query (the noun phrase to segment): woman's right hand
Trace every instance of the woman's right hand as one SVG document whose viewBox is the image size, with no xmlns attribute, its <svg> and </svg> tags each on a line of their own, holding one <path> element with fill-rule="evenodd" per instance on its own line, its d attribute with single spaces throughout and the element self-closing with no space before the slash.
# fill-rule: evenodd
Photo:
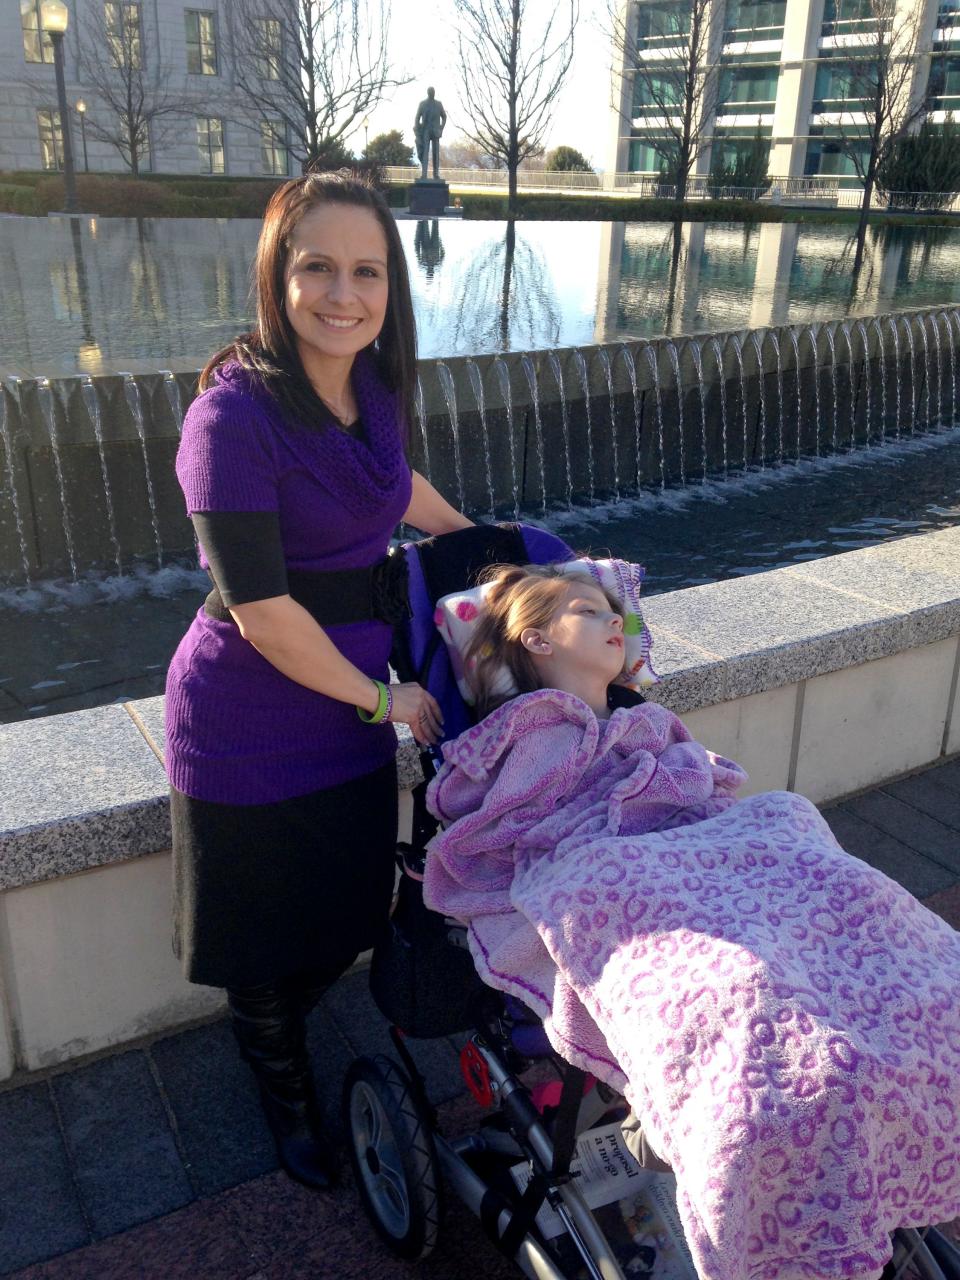
<svg viewBox="0 0 960 1280">
<path fill-rule="evenodd" d="M 394 723 L 404 723 L 409 726 L 416 740 L 422 744 L 435 744 L 442 734 L 443 720 L 439 706 L 434 697 L 416 682 L 408 682 L 390 685 L 393 698 L 393 705 L 389 720 Z"/>
</svg>

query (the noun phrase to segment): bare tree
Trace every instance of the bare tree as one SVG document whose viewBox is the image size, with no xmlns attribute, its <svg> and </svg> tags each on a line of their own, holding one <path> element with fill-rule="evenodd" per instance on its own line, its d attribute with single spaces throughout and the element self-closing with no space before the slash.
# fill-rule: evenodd
<svg viewBox="0 0 960 1280">
<path fill-rule="evenodd" d="M 81 78 L 94 89 L 98 104 L 85 120 L 87 134 L 114 147 L 134 176 L 138 174 L 152 147 L 158 151 L 181 129 L 183 116 L 196 110 L 197 99 L 171 87 L 171 69 L 161 60 L 157 42 L 144 42 L 140 22 L 140 4 L 110 3 L 85 6 L 78 16 L 78 37 Z"/>
<path fill-rule="evenodd" d="M 464 84 L 463 102 L 471 124 L 463 133 L 485 154 L 495 158 L 508 172 L 509 209 L 516 212 L 518 166 L 527 158 L 541 153 L 552 105 L 569 70 L 573 54 L 575 26 L 579 15 L 578 0 L 548 0 L 547 11 L 538 22 L 534 0 L 456 0 L 458 53 Z"/>
<path fill-rule="evenodd" d="M 924 95 L 916 92 L 916 75 L 922 56 L 923 15 L 919 7 L 908 13 L 893 0 L 857 0 L 857 16 L 868 21 L 871 29 L 860 36 L 860 43 L 849 51 L 852 59 L 837 66 L 829 96 L 839 100 L 839 110 L 827 114 L 825 122 L 835 124 L 841 151 L 849 157 L 863 185 L 863 197 L 856 236 L 856 251 L 852 270 L 856 278 L 862 266 L 867 225 L 879 170 L 901 138 L 911 131 L 928 110 Z"/>
<path fill-rule="evenodd" d="M 408 83 L 410 79 L 394 75 L 389 56 L 390 0 L 235 0 L 232 9 L 237 85 L 257 120 L 274 126 L 305 172 L 323 165 L 326 154 L 343 155 L 346 137 L 354 132 L 362 118 L 376 107 L 387 90 Z"/>
<path fill-rule="evenodd" d="M 646 127 L 640 137 L 658 154 L 664 179 L 675 187 L 675 199 L 684 200 L 688 179 L 702 151 L 710 145 L 714 116 L 719 100 L 720 69 L 712 48 L 711 10 L 716 0 L 677 0 L 665 5 L 623 0 L 606 0 L 605 30 L 614 50 L 613 105 L 630 128 L 639 119 Z"/>
</svg>

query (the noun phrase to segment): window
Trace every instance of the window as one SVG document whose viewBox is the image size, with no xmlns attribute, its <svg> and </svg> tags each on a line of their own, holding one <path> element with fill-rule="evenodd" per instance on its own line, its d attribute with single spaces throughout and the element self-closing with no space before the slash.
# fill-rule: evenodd
<svg viewBox="0 0 960 1280">
<path fill-rule="evenodd" d="M 739 104 L 773 104 L 776 98 L 779 75 L 779 64 L 746 64 L 728 65 L 723 68 L 720 81 L 719 96 L 720 109 Z"/>
<path fill-rule="evenodd" d="M 785 16 L 786 0 L 728 0 L 725 16 L 725 29 L 728 33 L 733 31 L 750 33 L 756 38 L 777 38 L 782 37 Z"/>
<path fill-rule="evenodd" d="M 37 110 L 37 115 L 41 160 L 41 167 L 45 170 L 60 170 L 63 166 L 63 143 L 59 111 L 50 107 Z"/>
<path fill-rule="evenodd" d="M 814 90 L 813 110 L 836 109 L 837 102 L 851 107 L 861 102 L 864 96 L 871 96 L 878 72 L 876 63 L 852 62 L 846 59 L 838 58 L 822 60 L 817 68 Z"/>
<path fill-rule="evenodd" d="M 928 99 L 931 109 L 957 112 L 960 107 L 960 56 L 954 55 L 933 59 L 931 66 L 928 84 Z"/>
<path fill-rule="evenodd" d="M 628 166 L 629 172 L 663 174 L 671 167 L 672 154 L 676 148 L 672 140 L 661 139 L 659 151 L 645 138 L 635 138 L 630 141 Z"/>
<path fill-rule="evenodd" d="M 278 122 L 262 121 L 260 125 L 261 153 L 261 168 L 264 173 L 276 176 L 285 176 L 288 171 L 288 157 L 284 125 Z"/>
<path fill-rule="evenodd" d="M 187 65 L 188 74 L 218 75 L 215 18 L 215 13 L 206 11 L 185 10 L 185 17 Z"/>
<path fill-rule="evenodd" d="M 280 76 L 282 48 L 282 31 L 280 19 L 266 17 L 256 19 L 256 74 L 263 80 L 279 80 Z"/>
<path fill-rule="evenodd" d="M 637 75 L 634 82 L 633 116 L 637 117 L 650 114 L 662 116 L 664 108 L 672 106 L 678 107 L 682 100 L 682 72 L 665 70 L 662 74 L 655 69 L 647 67 L 643 75 Z"/>
<path fill-rule="evenodd" d="M 821 34 L 824 36 L 875 31 L 879 20 L 886 18 L 887 0 L 825 0 Z"/>
<path fill-rule="evenodd" d="M 855 180 L 848 185 L 856 185 L 857 167 L 850 152 L 856 149 L 864 169 L 869 156 L 869 141 L 865 140 L 858 146 L 856 136 L 844 140 L 835 128 L 811 128 L 806 153 L 804 169 L 804 176 L 832 176 Z"/>
<path fill-rule="evenodd" d="M 676 44 L 679 38 L 686 37 L 690 30 L 692 0 L 677 0 L 671 3 L 642 3 L 638 6 L 637 17 L 637 40 L 641 47 Z"/>
<path fill-rule="evenodd" d="M 107 2 L 104 6 L 104 13 L 107 43 L 111 64 L 116 68 L 127 67 L 137 69 L 141 67 L 141 44 L 140 7 L 139 3 L 127 3 Z"/>
<path fill-rule="evenodd" d="M 43 32 L 40 21 L 40 0 L 20 0 L 21 20 L 25 60 L 29 63 L 53 63 L 54 59 L 52 40 L 47 32 Z"/>
<path fill-rule="evenodd" d="M 201 171 L 212 174 L 223 174 L 225 170 L 224 136 L 222 119 L 201 117 L 197 119 L 197 138 Z"/>
</svg>

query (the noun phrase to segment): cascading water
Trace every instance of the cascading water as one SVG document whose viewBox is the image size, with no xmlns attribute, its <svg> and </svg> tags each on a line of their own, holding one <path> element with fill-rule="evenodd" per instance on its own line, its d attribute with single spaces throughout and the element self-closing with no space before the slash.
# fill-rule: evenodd
<svg viewBox="0 0 960 1280">
<path fill-rule="evenodd" d="M 460 446 L 458 413 L 455 386 L 452 374 L 448 366 L 438 360 L 436 367 L 438 379 L 447 407 L 453 446 L 454 462 L 458 488 L 459 509 L 464 510 L 463 471 Z"/>
<path fill-rule="evenodd" d="M 630 348 L 623 344 L 620 348 L 620 353 L 627 370 L 632 392 L 634 416 L 635 452 L 635 488 L 639 491 L 641 484 L 641 404 L 634 356 Z"/>
<path fill-rule="evenodd" d="M 915 374 L 916 366 L 916 356 L 912 322 L 909 317 L 903 316 L 901 322 L 905 325 L 908 341 L 910 357 L 909 363 L 910 375 L 910 433 L 914 435 L 916 428 L 916 422 L 917 404 Z"/>
<path fill-rule="evenodd" d="M 865 430 L 865 438 L 866 446 L 870 447 L 870 436 L 872 413 L 871 383 L 869 361 L 869 341 L 866 326 L 862 320 L 858 320 L 856 327 L 861 339 L 863 355 L 861 382 L 865 389 L 865 409 L 866 413 Z"/>
<path fill-rule="evenodd" d="M 415 400 L 415 409 L 419 425 L 424 456 L 424 474 L 426 479 L 432 483 L 428 436 L 426 426 L 425 403 L 422 381 L 418 374 L 416 383 Z"/>
<path fill-rule="evenodd" d="M 587 453 L 588 473 L 588 495 L 591 502 L 595 499 L 595 475 L 592 414 L 588 372 L 585 358 L 580 350 L 576 349 L 573 354 L 574 361 L 577 371 L 580 388 L 584 401 L 586 420 Z"/>
<path fill-rule="evenodd" d="M 715 337 L 710 340 L 716 361 L 720 393 L 722 440 L 722 459 L 724 476 L 728 476 L 728 430 L 727 419 L 726 386 L 724 371 L 722 350 L 719 340 Z"/>
<path fill-rule="evenodd" d="M 954 311 L 950 314 L 955 328 L 957 336 L 957 343 L 951 342 L 951 352 L 954 353 L 958 344 L 960 344 L 960 311 Z M 955 408 L 953 417 L 953 421 L 956 426 L 957 423 L 957 414 Z M 956 377 L 954 380 L 954 389 L 955 395 L 954 404 L 956 397 Z"/>
<path fill-rule="evenodd" d="M 490 445 L 486 414 L 485 400 L 482 376 L 479 369 L 474 360 L 468 359 L 466 363 L 467 374 L 470 381 L 481 422 L 481 433 L 484 456 L 485 472 L 488 493 L 489 511 L 491 519 L 495 519 L 495 500 Z"/>
<path fill-rule="evenodd" d="M 697 376 L 701 411 L 702 457 L 702 474 L 701 483 L 706 484 L 708 471 L 708 435 L 706 409 L 706 394 L 703 374 L 702 353 L 701 344 L 695 340 L 690 340 L 689 348 Z"/>
<path fill-rule="evenodd" d="M 838 381 L 835 330 L 831 328 L 830 324 L 825 324 L 823 328 L 831 354 L 831 383 L 832 389 L 833 411 L 831 446 L 835 453 L 838 447 Z"/>
<path fill-rule="evenodd" d="M 887 400 L 887 377 L 886 354 L 883 329 L 880 317 L 873 317 L 872 326 L 876 332 L 880 366 L 881 396 L 881 407 L 880 436 L 881 444 L 885 441 L 885 437 L 888 407 Z"/>
<path fill-rule="evenodd" d="M 845 339 L 848 352 L 848 380 L 850 407 L 850 437 L 849 446 L 851 450 L 856 449 L 856 408 L 857 400 L 851 327 L 849 321 L 842 321 L 839 327 Z"/>
<path fill-rule="evenodd" d="M 610 418 L 610 433 L 611 455 L 614 477 L 614 500 L 619 502 L 621 496 L 620 486 L 618 446 L 618 430 L 617 426 L 613 380 L 612 366 L 609 354 L 605 347 L 600 347 L 596 353 L 603 369 L 607 388 Z"/>
<path fill-rule="evenodd" d="M 7 487 L 10 494 L 18 539 L 21 562 L 26 585 L 32 583 L 28 550 L 18 488 L 15 476 L 13 442 L 9 426 L 6 399 L 2 389 L 0 389 L 0 442 L 3 446 Z"/>
<path fill-rule="evenodd" d="M 521 366 L 526 378 L 531 397 L 534 420 L 535 439 L 540 476 L 541 496 L 540 510 L 542 514 L 546 514 L 547 506 L 545 459 L 543 433 L 539 399 L 536 367 L 529 355 L 524 354 L 521 358 Z"/>
<path fill-rule="evenodd" d="M 932 424 L 931 397 L 931 375 L 929 357 L 929 346 L 925 321 L 925 316 L 920 315 L 919 320 L 919 327 L 923 345 L 926 412 L 925 427 L 929 430 Z"/>
<path fill-rule="evenodd" d="M 781 344 L 775 331 L 769 330 L 768 337 L 774 349 L 776 364 L 776 376 L 778 396 L 778 462 L 782 463 L 784 459 L 784 424 L 785 414 L 783 376 Z"/>
<path fill-rule="evenodd" d="M 512 396 L 512 390 L 508 367 L 501 357 L 497 357 L 494 362 L 494 368 L 507 416 L 507 430 L 510 464 L 514 520 L 519 519 L 519 501 L 517 465 L 514 434 Z"/>
<path fill-rule="evenodd" d="M 657 413 L 659 458 L 661 478 L 660 486 L 663 491 L 666 487 L 665 462 L 664 430 L 662 401 L 657 350 L 648 344 L 643 349 L 650 368 L 653 380 Z"/>
<path fill-rule="evenodd" d="M 738 366 L 740 378 L 740 391 L 743 437 L 743 467 L 746 472 L 749 465 L 748 421 L 747 412 L 746 381 L 742 349 L 742 341 L 739 334 L 733 333 L 731 337 Z"/>
<path fill-rule="evenodd" d="M 152 528 L 156 547 L 157 569 L 162 568 L 163 552 L 152 473 L 148 453 L 140 390 L 132 373 L 123 373 L 124 390 L 140 443 L 144 469 L 145 482 Z"/>
<path fill-rule="evenodd" d="M 934 337 L 936 353 L 937 377 L 937 427 L 942 429 L 943 423 L 942 394 L 943 371 L 942 364 L 942 354 L 939 325 L 935 314 L 931 312 L 929 318 Z"/>
<path fill-rule="evenodd" d="M 954 426 L 957 422 L 956 399 L 956 350 L 952 340 L 952 333 L 949 314 L 944 312 L 939 314 L 945 325 L 950 359 L 950 380 L 951 408 L 950 425 Z"/>
<path fill-rule="evenodd" d="M 69 508 L 68 505 L 59 438 L 56 422 L 56 409 L 53 392 L 49 379 L 39 379 L 37 385 L 37 395 L 48 429 L 61 506 L 63 525 L 63 532 L 72 580 L 77 582 L 78 576 L 77 562 Z"/>
<path fill-rule="evenodd" d="M 101 411 L 96 389 L 88 376 L 81 380 L 81 394 L 92 425 L 97 446 L 107 514 L 108 531 L 118 577 L 123 575 L 121 551 L 117 530 L 114 502 L 108 468 L 102 428 Z"/>
<path fill-rule="evenodd" d="M 899 332 L 895 317 L 887 317 L 894 344 L 896 400 L 895 439 L 900 440 L 901 408 L 900 348 Z"/>
<path fill-rule="evenodd" d="M 751 337 L 757 361 L 757 374 L 760 396 L 760 468 L 765 470 L 766 456 L 767 415 L 763 353 L 762 347 L 763 339 L 763 334 L 753 331 Z"/>
<path fill-rule="evenodd" d="M 822 420 L 821 413 L 821 395 L 818 356 L 818 328 L 812 324 L 806 330 L 813 353 L 812 373 L 814 382 L 815 398 L 815 456 L 820 457 L 820 429 Z M 799 455 L 800 422 L 798 418 L 798 453 Z"/>
<path fill-rule="evenodd" d="M 796 410 L 796 456 L 798 460 L 801 456 L 801 433 L 802 411 L 801 378 L 801 373 L 799 343 L 799 334 L 796 328 L 791 326 L 788 331 L 794 354 Z"/>
<path fill-rule="evenodd" d="M 683 407 L 684 395 L 680 367 L 679 355 L 675 345 L 672 341 L 666 341 L 666 348 L 674 373 L 677 397 L 678 429 L 680 480 L 682 488 L 686 483 L 685 454 L 684 422 Z"/>
<path fill-rule="evenodd" d="M 573 493 L 569 425 L 569 421 L 562 367 L 556 351 L 551 351 L 547 353 L 548 363 L 556 383 L 560 400 L 562 429 L 565 461 L 566 492 L 567 508 L 573 510 Z"/>
<path fill-rule="evenodd" d="M 182 436 L 182 430 L 184 411 L 181 389 L 172 370 L 162 370 L 164 390 L 168 401 L 177 431 L 178 436 Z"/>
</svg>

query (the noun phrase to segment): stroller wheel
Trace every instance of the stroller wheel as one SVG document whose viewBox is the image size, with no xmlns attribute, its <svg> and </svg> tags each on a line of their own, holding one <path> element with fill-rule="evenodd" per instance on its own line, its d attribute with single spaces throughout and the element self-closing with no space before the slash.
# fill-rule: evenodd
<svg viewBox="0 0 960 1280">
<path fill-rule="evenodd" d="M 381 1238 L 396 1255 L 411 1262 L 426 1257 L 436 1245 L 442 1206 L 439 1169 L 430 1127 L 410 1089 L 406 1076 L 389 1058 L 379 1055 L 359 1058 L 351 1064 L 345 1080 L 343 1101 L 350 1159 L 364 1206 Z"/>
</svg>

